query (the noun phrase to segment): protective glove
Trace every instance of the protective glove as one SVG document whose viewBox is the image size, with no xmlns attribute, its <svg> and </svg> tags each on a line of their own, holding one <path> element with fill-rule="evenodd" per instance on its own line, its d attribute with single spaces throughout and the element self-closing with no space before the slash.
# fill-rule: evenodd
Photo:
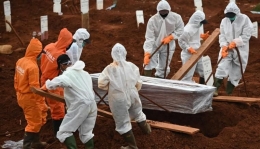
<svg viewBox="0 0 260 149">
<path fill-rule="evenodd" d="M 196 54 L 198 52 L 192 48 L 191 46 L 188 50 L 191 54 Z"/>
<path fill-rule="evenodd" d="M 168 36 L 163 39 L 162 42 L 163 44 L 167 44 L 174 39 L 173 35 L 172 34 Z"/>
<path fill-rule="evenodd" d="M 231 42 L 229 45 L 229 49 L 232 49 L 236 47 L 236 43 L 235 42 Z"/>
<path fill-rule="evenodd" d="M 44 85 L 39 89 L 46 91 L 49 89 L 46 88 L 46 84 Z"/>
<path fill-rule="evenodd" d="M 144 59 L 144 65 L 148 65 L 150 62 L 150 58 L 151 54 L 147 52 L 145 52 Z"/>
<path fill-rule="evenodd" d="M 210 35 L 208 30 L 206 33 L 202 34 L 200 34 L 200 38 L 201 38 L 205 41 Z"/>
<path fill-rule="evenodd" d="M 228 53 L 228 47 L 227 46 L 223 46 L 222 49 L 222 54 L 221 52 L 222 58 L 223 58 L 227 57 Z"/>
</svg>

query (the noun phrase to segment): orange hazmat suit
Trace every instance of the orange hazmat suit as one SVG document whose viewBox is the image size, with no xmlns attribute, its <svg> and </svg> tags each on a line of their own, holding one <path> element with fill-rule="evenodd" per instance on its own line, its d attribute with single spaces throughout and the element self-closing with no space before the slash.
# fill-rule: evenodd
<svg viewBox="0 0 260 149">
<path fill-rule="evenodd" d="M 39 69 L 37 63 L 37 56 L 41 53 L 42 49 L 42 43 L 37 39 L 31 39 L 31 40 L 26 50 L 25 56 L 17 61 L 15 70 L 14 83 L 14 87 L 16 91 L 17 99 L 19 105 L 23 110 L 27 124 L 25 131 L 28 132 L 38 133 L 43 125 L 46 123 L 47 110 L 48 110 L 47 106 L 43 97 L 40 96 L 31 92 L 30 87 L 35 87 L 39 88 L 40 86 L 39 77 Z"/>
<path fill-rule="evenodd" d="M 57 63 L 57 59 L 61 54 L 65 54 L 66 52 L 66 48 L 71 44 L 73 39 L 72 37 L 72 33 L 67 30 L 67 28 L 63 28 L 60 32 L 58 39 L 55 43 L 51 43 L 47 45 L 44 49 L 45 54 L 42 55 L 41 60 L 41 71 L 42 73 L 41 78 L 41 82 L 43 86 L 47 80 L 49 79 L 51 80 L 55 77 L 59 75 L 59 71 Z M 59 120 L 63 118 L 65 114 L 64 103 L 59 102 L 48 98 L 46 98 L 46 100 L 51 110 L 51 116 L 53 120 Z M 51 92 L 63 96 L 63 90 L 62 88 L 58 88 L 58 89 L 50 91 Z"/>
</svg>

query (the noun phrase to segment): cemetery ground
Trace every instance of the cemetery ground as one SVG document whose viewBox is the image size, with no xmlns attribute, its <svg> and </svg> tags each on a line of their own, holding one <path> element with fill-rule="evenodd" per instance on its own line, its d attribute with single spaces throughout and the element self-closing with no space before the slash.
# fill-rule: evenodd
<svg viewBox="0 0 260 149">
<path fill-rule="evenodd" d="M 213 101 L 212 105 L 213 111 L 196 114 L 190 114 L 170 113 L 161 111 L 143 110 L 148 119 L 197 128 L 201 130 L 192 136 L 185 134 L 159 129 L 152 129 L 151 135 L 144 135 L 135 123 L 132 123 L 133 127 L 133 131 L 136 138 L 137 144 L 140 149 L 255 149 L 260 148 L 260 103 L 248 104 L 240 103 L 218 102 Z M 86 64 L 85 70 L 91 73 L 97 73 L 102 71 L 112 60 L 110 52 L 114 44 L 118 42 L 124 45 L 127 51 L 127 60 L 132 62 L 142 69 L 144 36 L 148 19 L 155 13 L 158 0 L 119 0 L 117 7 L 111 10 L 96 10 L 96 5 L 94 0 L 90 0 L 89 23 L 89 31 L 91 35 L 91 44 L 88 44 L 83 51 L 81 58 Z M 24 132 L 23 130 L 26 124 L 22 110 L 17 103 L 13 83 L 15 62 L 24 55 L 25 51 L 15 49 L 23 47 L 13 31 L 9 33 L 5 31 L 4 14 L 2 9 L 0 9 L 0 45 L 7 44 L 12 44 L 14 52 L 8 55 L 0 54 L 0 145 L 4 144 L 4 141 L 9 140 L 18 141 L 22 139 Z M 32 31 L 40 32 L 40 16 L 48 14 L 49 36 L 47 40 L 42 41 L 43 46 L 56 41 L 60 30 L 65 27 L 73 33 L 81 26 L 81 16 L 79 12 L 74 12 L 69 9 L 63 3 L 62 8 L 63 16 L 52 12 L 53 1 L 49 0 L 16 0 L 11 2 L 12 24 L 26 46 L 32 37 Z M 116 149 L 123 145 L 126 145 L 123 139 L 115 130 L 115 124 L 113 120 L 104 117 L 98 116 L 94 130 L 94 141 L 96 149 Z M 245 74 L 245 78 L 249 97 L 260 98 L 260 75 L 259 77 L 260 66 L 259 39 L 252 37 L 250 40 L 250 51 L 248 64 Z M 204 26 L 204 30 L 212 32 L 215 28 L 219 28 L 220 21 L 224 17 L 223 13 L 228 1 L 203 0 L 203 7 L 209 24 Z M 189 18 L 195 10 L 194 4 L 192 0 L 170 0 L 169 2 L 173 11 L 179 13 L 186 24 Z M 251 14 L 250 10 L 260 1 L 256 0 L 237 0 L 237 4 L 240 8 L 242 13 L 248 14 L 252 22 L 260 20 L 260 16 L 256 14 Z M 49 148 L 54 149 L 59 148 L 59 144 L 54 138 L 50 116 L 48 122 L 42 127 L 41 139 L 51 144 L 55 143 Z M 171 72 L 167 78 L 171 78 L 174 74 L 181 66 L 180 54 L 181 50 L 177 45 L 171 64 Z M 205 53 L 211 58 L 213 68 L 216 64 L 219 50 L 220 50 L 218 42 L 215 42 L 211 48 Z M 144 14 L 145 24 L 141 24 L 137 29 L 135 14 L 136 10 L 143 10 Z M 243 85 L 235 89 L 233 96 L 246 96 Z M 78 148 L 83 148 L 83 144 L 80 142 L 77 131 L 75 135 L 77 139 Z M 112 4 L 112 0 L 107 0 L 104 4 L 104 9 Z M 223 85 L 220 90 L 220 95 L 226 95 Z M 108 107 L 103 105 L 99 108 L 110 111 Z M 8 131 L 10 135 L 4 134 Z"/>
</svg>

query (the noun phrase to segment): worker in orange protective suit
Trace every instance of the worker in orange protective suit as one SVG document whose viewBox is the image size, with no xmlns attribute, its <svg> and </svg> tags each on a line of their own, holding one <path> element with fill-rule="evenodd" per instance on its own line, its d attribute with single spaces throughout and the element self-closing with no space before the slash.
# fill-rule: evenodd
<svg viewBox="0 0 260 149">
<path fill-rule="evenodd" d="M 41 78 L 41 86 L 45 85 L 46 80 L 51 80 L 55 77 L 59 75 L 60 71 L 58 68 L 57 63 L 57 58 L 61 55 L 66 53 L 66 49 L 71 45 L 73 40 L 72 35 L 73 34 L 66 29 L 68 28 L 63 28 L 60 32 L 58 39 L 55 43 L 51 43 L 47 45 L 44 49 L 44 54 L 42 54 L 41 61 L 41 69 L 42 73 Z M 59 129 L 59 127 L 65 115 L 65 107 L 64 103 L 59 102 L 48 98 L 46 98 L 47 104 L 49 105 L 51 112 L 51 114 L 53 125 L 55 137 Z M 50 92 L 63 96 L 63 90 L 62 88 L 58 88 L 55 90 L 50 91 Z"/>
<path fill-rule="evenodd" d="M 37 65 L 37 57 L 41 54 L 42 50 L 42 43 L 37 39 L 31 39 L 31 40 L 26 50 L 25 56 L 17 61 L 15 70 L 14 83 L 14 87 L 16 91 L 17 99 L 19 105 L 23 110 L 27 124 L 25 128 L 25 133 L 23 143 L 23 149 L 39 148 L 43 148 L 48 144 L 44 142 L 40 142 L 40 132 L 39 134 L 41 128 L 46 122 L 47 111 L 48 109 L 46 104 L 44 98 L 40 96 L 33 93 L 30 89 L 30 87 L 35 87 L 40 88 L 39 75 L 39 69 Z"/>
</svg>

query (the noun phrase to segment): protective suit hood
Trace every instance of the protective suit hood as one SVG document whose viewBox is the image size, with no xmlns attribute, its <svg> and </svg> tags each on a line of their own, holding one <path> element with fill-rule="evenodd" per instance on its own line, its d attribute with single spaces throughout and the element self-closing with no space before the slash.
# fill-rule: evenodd
<svg viewBox="0 0 260 149">
<path fill-rule="evenodd" d="M 232 12 L 236 14 L 236 15 L 240 13 L 240 9 L 238 7 L 234 2 L 230 2 L 227 6 L 225 10 L 224 11 L 225 14 L 229 12 Z"/>
<path fill-rule="evenodd" d="M 77 42 L 79 39 L 87 40 L 85 39 L 89 39 L 90 35 L 86 29 L 84 28 L 79 28 L 75 33 L 73 36 L 73 40 L 74 38 Z"/>
<path fill-rule="evenodd" d="M 86 29 L 84 28 L 79 28 L 75 33 L 73 36 L 73 39 L 75 39 L 77 44 L 80 48 L 84 47 L 82 46 L 83 40 L 89 39 L 90 35 Z"/>
<path fill-rule="evenodd" d="M 111 54 L 112 57 L 115 62 L 125 61 L 126 59 L 126 55 L 127 53 L 125 48 L 122 44 L 118 43 L 116 43 L 112 49 Z"/>
<path fill-rule="evenodd" d="M 160 10 L 167 10 L 171 11 L 171 8 L 169 4 L 166 0 L 162 0 L 158 3 L 157 8 L 158 13 Z"/>
<path fill-rule="evenodd" d="M 67 47 L 71 44 L 72 40 L 72 36 L 71 32 L 66 29 L 68 28 L 64 28 L 60 31 L 57 42 L 55 44 L 57 48 L 58 49 L 62 49 L 66 50 Z"/>
<path fill-rule="evenodd" d="M 85 63 L 82 61 L 76 61 L 75 64 L 70 67 L 66 68 L 68 69 L 81 70 L 83 70 L 85 67 Z"/>
<path fill-rule="evenodd" d="M 29 57 L 37 59 L 35 58 L 41 53 L 42 49 L 42 44 L 37 38 L 33 38 L 33 40 L 32 38 L 26 50 L 25 57 Z"/>
<path fill-rule="evenodd" d="M 200 22 L 204 20 L 205 20 L 205 15 L 202 11 L 198 10 L 197 11 L 193 13 L 193 14 L 190 18 L 188 22 L 188 24 L 191 24 L 198 25 L 199 28 L 200 26 Z"/>
<path fill-rule="evenodd" d="M 193 13 L 189 20 L 187 24 L 184 28 L 184 31 L 189 33 L 190 36 L 192 36 L 196 33 L 197 33 L 200 27 L 200 22 L 204 20 L 205 20 L 205 16 L 204 12 L 203 12 L 199 10 L 197 10 L 197 11 Z"/>
</svg>

